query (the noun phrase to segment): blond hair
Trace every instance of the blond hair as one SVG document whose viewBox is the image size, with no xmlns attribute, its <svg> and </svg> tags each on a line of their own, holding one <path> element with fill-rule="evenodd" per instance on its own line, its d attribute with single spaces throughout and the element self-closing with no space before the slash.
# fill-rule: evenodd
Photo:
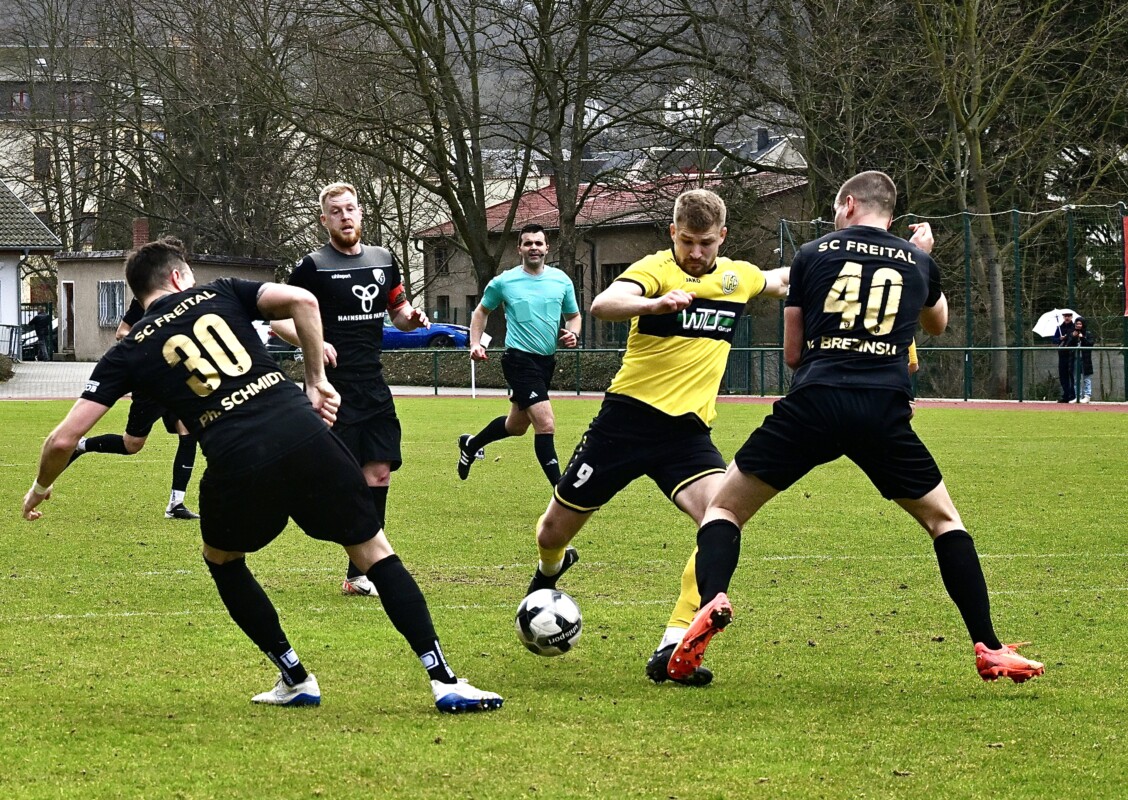
<svg viewBox="0 0 1128 800">
<path fill-rule="evenodd" d="M 673 220 L 676 227 L 696 232 L 704 232 L 715 228 L 724 227 L 727 213 L 725 204 L 721 197 L 711 191 L 703 189 L 693 189 L 680 194 L 674 203 Z"/>
<path fill-rule="evenodd" d="M 324 187 L 319 194 L 319 204 L 323 213 L 327 212 L 326 204 L 329 199 L 336 197 L 345 193 L 352 193 L 356 198 L 357 194 L 354 185 L 344 182 L 334 182 Z"/>
</svg>

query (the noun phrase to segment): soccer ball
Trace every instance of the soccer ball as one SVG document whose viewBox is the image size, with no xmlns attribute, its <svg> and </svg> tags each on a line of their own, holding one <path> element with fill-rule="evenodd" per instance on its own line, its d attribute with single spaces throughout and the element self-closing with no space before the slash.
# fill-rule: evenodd
<svg viewBox="0 0 1128 800">
<path fill-rule="evenodd" d="M 575 600 L 566 593 L 553 589 L 540 589 L 526 596 L 519 605 L 515 620 L 517 635 L 522 644 L 533 653 L 544 656 L 558 656 L 568 651 L 579 641 L 582 625 L 581 612 Z"/>
</svg>

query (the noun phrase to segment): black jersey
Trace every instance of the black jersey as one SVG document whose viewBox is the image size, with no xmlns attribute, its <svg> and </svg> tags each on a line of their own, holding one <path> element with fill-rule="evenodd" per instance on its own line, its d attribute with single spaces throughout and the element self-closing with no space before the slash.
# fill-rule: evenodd
<svg viewBox="0 0 1128 800">
<path fill-rule="evenodd" d="M 907 367 L 908 348 L 914 337 L 922 307 L 935 305 L 942 293 L 937 263 L 919 248 L 879 227 L 856 225 L 837 231 L 802 246 L 793 260 L 787 306 L 802 308 L 805 341 L 801 359 L 792 381 L 792 389 L 815 384 L 835 386 L 896 389 L 912 394 Z"/>
<path fill-rule="evenodd" d="M 144 309 L 138 300 L 134 296 L 126 312 L 122 318 L 122 322 L 124 322 L 132 328 L 144 315 Z"/>
<path fill-rule="evenodd" d="M 199 439 L 210 469 L 228 473 L 252 469 L 279 457 L 325 428 L 301 389 L 283 374 L 265 348 L 251 321 L 261 317 L 256 305 L 261 283 L 235 279 L 223 279 L 154 300 L 126 337 L 107 352 L 95 367 L 81 397 L 108 406 L 130 391 L 150 397 L 172 411 Z"/>
<path fill-rule="evenodd" d="M 304 257 L 290 275 L 289 284 L 310 290 L 319 301 L 325 340 L 333 345 L 337 352 L 336 368 L 326 367 L 329 381 L 346 385 L 353 381 L 382 378 L 381 352 L 383 328 L 387 312 L 396 310 L 406 302 L 400 270 L 392 253 L 384 248 L 364 245 L 360 254 L 345 255 L 328 244 Z"/>
</svg>

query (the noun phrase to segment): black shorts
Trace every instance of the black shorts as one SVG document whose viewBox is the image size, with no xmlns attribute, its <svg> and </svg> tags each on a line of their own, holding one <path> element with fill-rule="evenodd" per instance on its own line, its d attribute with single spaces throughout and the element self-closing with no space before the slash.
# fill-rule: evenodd
<svg viewBox="0 0 1128 800">
<path fill-rule="evenodd" d="M 750 436 L 736 454 L 734 462 L 742 472 L 754 475 L 779 491 L 785 490 L 815 467 L 845 456 L 857 464 L 886 499 L 919 499 L 936 487 L 943 478 L 932 456 L 911 427 L 909 397 L 902 392 L 888 389 L 842 389 L 816 385 L 798 390 L 775 402 L 772 412 Z"/>
<path fill-rule="evenodd" d="M 727 465 L 700 421 L 672 417 L 649 407 L 613 400 L 605 400 L 600 411 L 581 440 L 554 492 L 555 499 L 570 509 L 584 513 L 594 511 L 611 500 L 618 492 L 643 475 L 649 476 L 669 499 L 674 500 L 679 491 L 703 477 L 724 472 Z"/>
<path fill-rule="evenodd" d="M 171 434 L 178 434 L 177 417 L 152 400 L 144 396 L 134 396 L 131 402 L 125 429 L 125 433 L 136 438 L 147 438 L 151 431 L 157 419 L 162 419 L 167 432 Z"/>
<path fill-rule="evenodd" d="M 508 348 L 501 357 L 502 372 L 510 389 L 510 400 L 523 410 L 535 404 L 549 400 L 549 393 L 555 369 L 555 357 L 529 353 L 524 351 Z"/>
<path fill-rule="evenodd" d="M 341 406 L 333 430 L 361 465 L 374 461 L 389 463 L 392 471 L 398 470 L 402 464 L 401 443 L 402 434 L 393 399 L 387 384 L 382 381 L 344 383 L 337 387 L 341 394 Z"/>
<path fill-rule="evenodd" d="M 202 539 L 205 543 L 217 549 L 240 552 L 254 552 L 266 546 L 283 531 L 291 518 L 310 537 L 347 546 L 367 541 L 379 532 L 381 524 L 374 501 L 355 460 L 340 441 L 326 429 L 271 463 L 229 476 L 208 467 L 201 480 L 199 495 Z"/>
</svg>

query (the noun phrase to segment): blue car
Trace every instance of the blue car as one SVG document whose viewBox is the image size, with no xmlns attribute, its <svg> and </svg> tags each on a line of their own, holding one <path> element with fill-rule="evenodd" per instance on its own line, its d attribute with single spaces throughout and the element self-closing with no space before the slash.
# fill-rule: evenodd
<svg viewBox="0 0 1128 800">
<path fill-rule="evenodd" d="M 432 322 L 430 328 L 421 328 L 407 332 L 401 331 L 390 324 L 385 324 L 383 331 L 383 349 L 388 350 L 418 348 L 467 348 L 469 340 L 469 328 L 465 326 L 436 322 Z"/>
</svg>

